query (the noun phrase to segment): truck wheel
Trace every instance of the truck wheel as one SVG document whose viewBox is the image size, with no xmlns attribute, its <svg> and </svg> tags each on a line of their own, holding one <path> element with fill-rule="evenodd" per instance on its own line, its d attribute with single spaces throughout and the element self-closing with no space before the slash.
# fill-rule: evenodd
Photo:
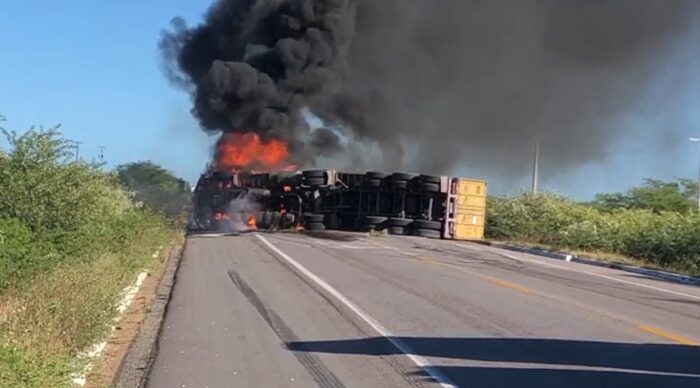
<svg viewBox="0 0 700 388">
<path fill-rule="evenodd" d="M 363 219 L 363 225 L 365 229 L 370 230 L 381 230 L 387 227 L 385 223 L 387 219 L 386 217 L 374 216 L 365 216 Z"/>
<path fill-rule="evenodd" d="M 417 229 L 413 229 L 413 235 L 423 237 L 435 239 L 440 239 L 441 237 L 441 232 L 437 230 L 415 228 Z"/>
<path fill-rule="evenodd" d="M 393 180 L 391 184 L 393 189 L 402 190 L 406 190 L 408 187 L 408 181 L 404 180 Z"/>
<path fill-rule="evenodd" d="M 413 223 L 413 219 L 401 218 L 389 218 L 387 221 L 387 225 L 390 227 L 399 227 L 404 228 L 408 226 Z"/>
<path fill-rule="evenodd" d="M 380 172 L 367 172 L 364 176 L 368 179 L 383 179 L 387 177 L 387 174 Z"/>
<path fill-rule="evenodd" d="M 315 186 L 320 186 L 325 185 L 326 182 L 324 178 L 305 178 L 304 181 L 304 183 L 308 186 L 314 187 Z"/>
<path fill-rule="evenodd" d="M 365 187 L 372 188 L 377 188 L 381 187 L 382 181 L 379 179 L 368 179 L 370 180 L 365 180 L 364 185 L 365 183 Z"/>
<path fill-rule="evenodd" d="M 304 226 L 306 230 L 312 231 L 316 231 L 325 230 L 326 228 L 324 224 L 323 223 L 313 222 L 314 223 L 309 223 Z"/>
<path fill-rule="evenodd" d="M 440 186 L 439 184 L 431 183 L 421 183 L 420 186 L 420 191 L 427 192 L 439 192 L 440 190 Z"/>
<path fill-rule="evenodd" d="M 435 230 L 439 231 L 442 230 L 442 223 L 437 221 L 415 220 L 413 223 L 413 227 L 417 229 L 422 229 Z"/>
<path fill-rule="evenodd" d="M 421 175 L 420 174 L 419 179 L 421 183 L 431 183 L 440 184 L 441 180 L 441 177 L 437 176 L 427 175 Z"/>
<path fill-rule="evenodd" d="M 387 221 L 387 217 L 375 216 L 365 216 L 363 220 L 364 225 L 369 226 L 375 226 L 380 225 L 386 222 Z"/>
<path fill-rule="evenodd" d="M 326 171 L 324 170 L 307 170 L 302 172 L 303 177 L 306 178 L 324 178 L 325 176 Z"/>
<path fill-rule="evenodd" d="M 308 213 L 303 216 L 304 222 L 305 224 L 310 223 L 323 223 L 325 218 L 325 214 L 318 214 Z"/>
<path fill-rule="evenodd" d="M 393 235 L 407 235 L 407 229 L 403 227 L 395 226 L 391 226 L 387 228 L 387 230 L 388 234 Z"/>
<path fill-rule="evenodd" d="M 418 176 L 416 174 L 402 173 L 393 173 L 391 176 L 393 180 L 401 180 L 406 181 L 414 179 L 414 178 Z"/>
</svg>

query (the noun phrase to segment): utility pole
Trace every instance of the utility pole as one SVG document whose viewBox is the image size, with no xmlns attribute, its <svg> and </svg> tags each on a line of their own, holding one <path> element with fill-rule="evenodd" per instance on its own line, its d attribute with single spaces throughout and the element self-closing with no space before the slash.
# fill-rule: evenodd
<svg viewBox="0 0 700 388">
<path fill-rule="evenodd" d="M 536 142 L 535 155 L 533 167 L 532 182 L 532 193 L 537 195 L 538 191 L 538 183 L 539 165 L 540 143 L 539 139 Z"/>
<path fill-rule="evenodd" d="M 99 150 L 100 150 L 99 154 L 99 158 L 100 162 L 103 162 L 104 160 L 104 149 L 107 147 L 103 146 L 98 146 Z"/>
<path fill-rule="evenodd" d="M 698 172 L 698 208 L 700 211 L 700 165 L 699 163 Z M 693 137 L 689 139 L 691 142 L 695 142 L 700 144 L 700 137 Z"/>
<path fill-rule="evenodd" d="M 74 141 L 76 152 L 75 156 L 75 160 L 78 161 L 79 159 L 79 155 L 80 145 L 84 142 L 80 141 Z"/>
</svg>

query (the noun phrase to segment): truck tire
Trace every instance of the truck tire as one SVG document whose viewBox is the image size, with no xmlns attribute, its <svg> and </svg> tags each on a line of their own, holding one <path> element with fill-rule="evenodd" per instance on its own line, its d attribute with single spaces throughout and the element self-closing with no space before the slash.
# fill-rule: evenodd
<svg viewBox="0 0 700 388">
<path fill-rule="evenodd" d="M 382 180 L 378 179 L 367 179 L 369 180 L 365 180 L 364 185 L 368 188 L 380 188 L 382 183 Z"/>
<path fill-rule="evenodd" d="M 325 178 L 325 175 L 326 171 L 324 170 L 307 170 L 302 172 L 303 177 L 306 178 Z"/>
<path fill-rule="evenodd" d="M 314 187 L 321 186 L 325 185 L 326 182 L 324 178 L 306 178 L 305 177 L 304 182 L 307 186 Z"/>
<path fill-rule="evenodd" d="M 315 222 L 313 223 L 309 223 L 304 226 L 306 230 L 312 231 L 316 231 L 325 230 L 326 228 L 324 224 L 323 223 L 319 223 Z"/>
<path fill-rule="evenodd" d="M 425 175 L 421 175 L 420 174 L 419 179 L 421 183 L 431 183 L 440 184 L 441 182 L 441 177 L 439 176 Z"/>
<path fill-rule="evenodd" d="M 423 237 L 435 239 L 441 239 L 441 232 L 437 230 L 427 229 L 414 228 L 413 231 L 413 235 Z"/>
<path fill-rule="evenodd" d="M 431 183 L 421 183 L 419 187 L 421 192 L 439 192 L 440 190 L 440 186 L 439 184 Z"/>
<path fill-rule="evenodd" d="M 414 179 L 414 178 L 418 176 L 416 174 L 402 173 L 393 173 L 391 176 L 393 180 L 401 180 L 406 181 Z"/>
<path fill-rule="evenodd" d="M 387 177 L 387 174 L 380 172 L 367 172 L 364 176 L 368 179 L 383 179 Z"/>
<path fill-rule="evenodd" d="M 387 225 L 390 227 L 399 227 L 403 228 L 407 227 L 413 223 L 413 219 L 401 218 L 389 218 L 387 221 Z"/>
<path fill-rule="evenodd" d="M 303 218 L 305 224 L 312 223 L 323 223 L 325 218 L 325 215 L 316 213 L 317 214 L 311 213 L 306 213 L 308 214 L 304 214 Z"/>
<path fill-rule="evenodd" d="M 408 181 L 404 180 L 392 180 L 391 185 L 392 188 L 398 190 L 406 190 L 408 187 Z"/>
<path fill-rule="evenodd" d="M 364 216 L 363 221 L 364 225 L 369 226 L 377 226 L 383 224 L 387 221 L 387 217 L 375 216 Z"/>
<path fill-rule="evenodd" d="M 408 233 L 407 234 L 408 229 L 398 226 L 391 226 L 387 228 L 387 230 L 388 234 L 393 235 L 407 235 Z"/>
<path fill-rule="evenodd" d="M 413 223 L 413 227 L 416 229 L 420 229 L 435 230 L 439 231 L 442 230 L 442 223 L 437 221 L 415 220 Z"/>
</svg>

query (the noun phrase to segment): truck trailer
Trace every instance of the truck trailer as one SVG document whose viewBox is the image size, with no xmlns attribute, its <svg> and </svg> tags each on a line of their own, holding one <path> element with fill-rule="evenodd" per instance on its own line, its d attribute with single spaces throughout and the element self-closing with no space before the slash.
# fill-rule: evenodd
<svg viewBox="0 0 700 388">
<path fill-rule="evenodd" d="M 390 234 L 419 236 L 433 238 L 468 240 L 482 239 L 484 234 L 487 182 L 480 180 L 421 174 L 369 172 L 361 174 L 330 170 L 307 170 L 295 172 L 259 173 L 209 171 L 201 176 L 194 190 L 192 224 L 193 229 L 216 231 L 248 231 L 260 228 L 273 230 L 299 228 L 308 230 L 385 231 Z"/>
</svg>

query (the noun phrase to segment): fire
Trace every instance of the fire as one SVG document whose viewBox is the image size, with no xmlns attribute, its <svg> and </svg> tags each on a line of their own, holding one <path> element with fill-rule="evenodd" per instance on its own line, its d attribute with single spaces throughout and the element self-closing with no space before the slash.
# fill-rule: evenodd
<svg viewBox="0 0 700 388">
<path fill-rule="evenodd" d="M 247 223 L 248 229 L 251 230 L 256 230 L 257 228 L 257 223 L 256 218 L 254 215 L 250 215 L 248 218 Z"/>
<path fill-rule="evenodd" d="M 271 139 L 265 142 L 260 137 L 257 133 L 226 133 L 221 136 L 217 143 L 216 150 L 216 161 L 218 169 L 227 170 L 238 170 L 244 168 L 281 168 L 286 167 L 286 161 L 289 155 L 288 145 L 285 141 L 277 139 Z"/>
</svg>

